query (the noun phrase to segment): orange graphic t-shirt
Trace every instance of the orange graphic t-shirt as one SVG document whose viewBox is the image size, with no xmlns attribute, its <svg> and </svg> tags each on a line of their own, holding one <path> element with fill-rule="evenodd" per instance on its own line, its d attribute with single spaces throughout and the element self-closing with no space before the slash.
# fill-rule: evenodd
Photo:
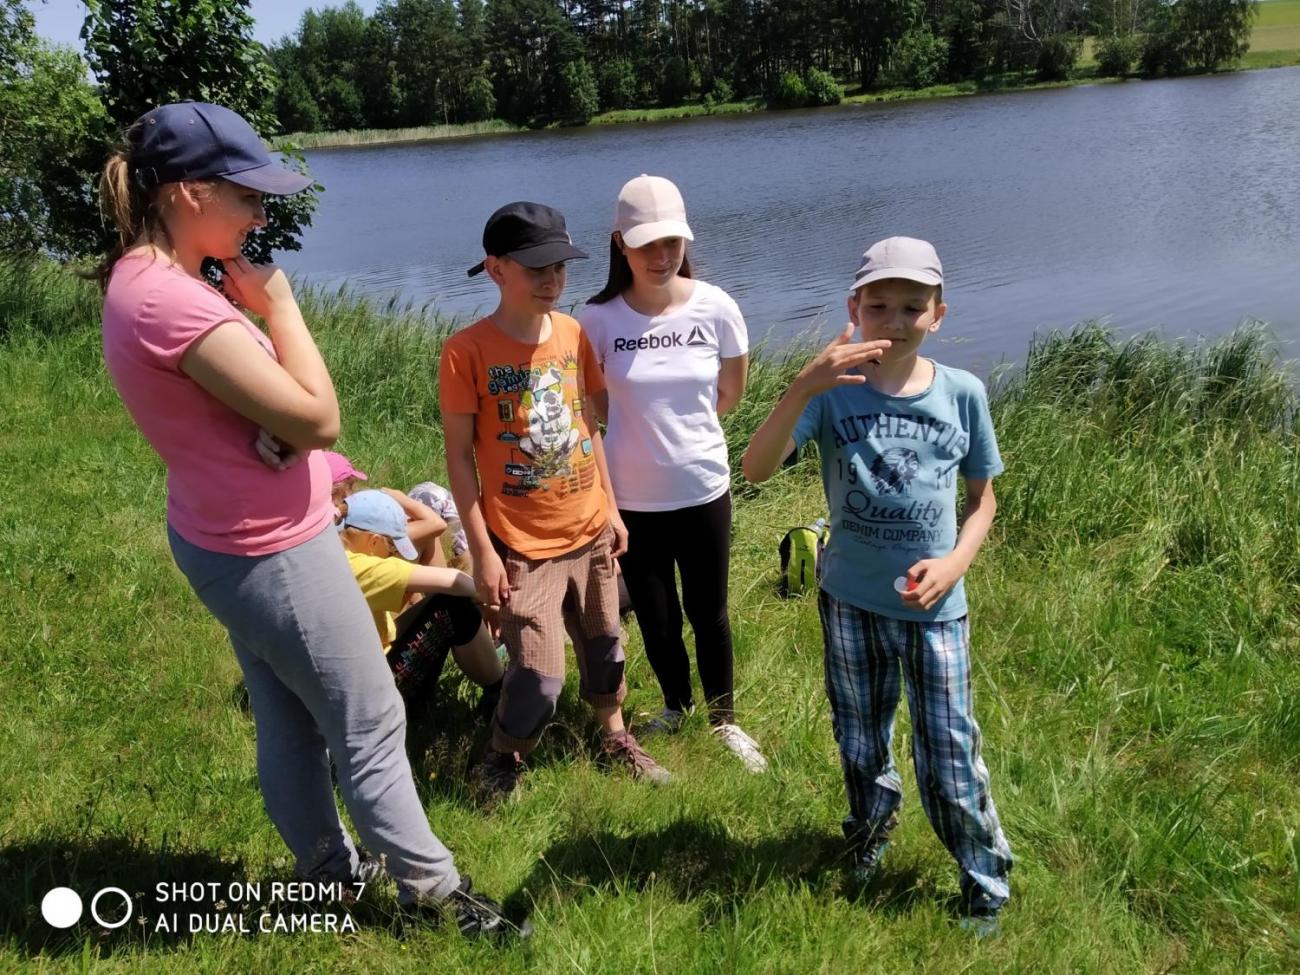
<svg viewBox="0 0 1300 975">
<path fill-rule="evenodd" d="M 588 339 L 572 316 L 551 312 L 551 336 L 539 345 L 518 342 L 484 319 L 449 337 L 443 348 L 438 379 L 442 413 L 475 415 L 474 446 L 485 520 L 491 532 L 514 551 L 536 560 L 568 553 L 595 539 L 608 523 L 607 503 L 593 454 L 592 423 L 586 397 L 605 388 L 603 375 Z"/>
</svg>

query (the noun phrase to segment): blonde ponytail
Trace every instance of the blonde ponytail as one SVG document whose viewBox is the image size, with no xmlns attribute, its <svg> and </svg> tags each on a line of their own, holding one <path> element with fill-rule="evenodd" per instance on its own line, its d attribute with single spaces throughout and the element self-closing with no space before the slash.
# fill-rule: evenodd
<svg viewBox="0 0 1300 975">
<path fill-rule="evenodd" d="M 139 241 L 151 239 L 157 235 L 166 236 L 166 229 L 159 217 L 156 206 L 157 189 L 147 190 L 133 177 L 128 139 L 108 157 L 98 183 L 99 205 L 101 216 L 106 224 L 111 224 L 116 232 L 116 240 L 104 257 L 86 276 L 98 282 L 102 289 L 106 289 L 114 266 L 125 251 Z"/>
</svg>

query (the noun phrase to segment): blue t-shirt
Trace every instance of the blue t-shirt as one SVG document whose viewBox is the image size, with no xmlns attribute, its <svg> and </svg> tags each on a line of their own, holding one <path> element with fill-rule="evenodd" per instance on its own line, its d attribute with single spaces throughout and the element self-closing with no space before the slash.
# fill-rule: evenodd
<svg viewBox="0 0 1300 975">
<path fill-rule="evenodd" d="M 793 437 L 799 448 L 812 439 L 818 441 L 832 533 L 819 570 L 821 587 L 837 599 L 891 618 L 926 621 L 959 619 L 968 612 L 962 580 L 928 612 L 904 604 L 896 587 L 915 561 L 949 554 L 957 544 L 956 473 L 969 480 L 991 478 L 1003 470 L 982 382 L 968 372 L 934 363 L 935 375 L 929 389 L 912 396 L 887 396 L 867 384 L 838 387 L 814 396 L 796 424 Z"/>
</svg>

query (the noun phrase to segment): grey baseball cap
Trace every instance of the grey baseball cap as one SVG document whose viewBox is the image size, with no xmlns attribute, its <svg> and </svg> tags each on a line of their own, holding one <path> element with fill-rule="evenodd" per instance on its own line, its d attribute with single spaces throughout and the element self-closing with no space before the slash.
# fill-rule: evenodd
<svg viewBox="0 0 1300 975">
<path fill-rule="evenodd" d="M 883 279 L 903 279 L 940 287 L 943 283 L 942 265 L 933 245 L 926 241 L 914 238 L 897 236 L 882 240 L 872 245 L 864 254 L 850 291 L 854 292 L 866 284 Z"/>
</svg>

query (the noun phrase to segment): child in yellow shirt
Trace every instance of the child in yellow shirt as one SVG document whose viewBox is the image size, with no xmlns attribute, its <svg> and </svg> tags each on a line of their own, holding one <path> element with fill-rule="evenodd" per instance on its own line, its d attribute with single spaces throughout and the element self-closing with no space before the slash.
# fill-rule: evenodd
<svg viewBox="0 0 1300 975">
<path fill-rule="evenodd" d="M 365 490 L 349 495 L 344 501 L 342 538 L 349 563 L 370 609 L 398 688 L 408 703 L 435 686 L 449 651 L 464 673 L 484 690 L 485 700 L 499 696 L 503 668 L 476 602 L 476 590 L 472 577 L 459 570 L 415 564 L 417 552 L 407 532 L 407 518 L 401 506 L 383 490 Z M 424 593 L 424 597 L 403 611 L 408 597 Z"/>
</svg>

